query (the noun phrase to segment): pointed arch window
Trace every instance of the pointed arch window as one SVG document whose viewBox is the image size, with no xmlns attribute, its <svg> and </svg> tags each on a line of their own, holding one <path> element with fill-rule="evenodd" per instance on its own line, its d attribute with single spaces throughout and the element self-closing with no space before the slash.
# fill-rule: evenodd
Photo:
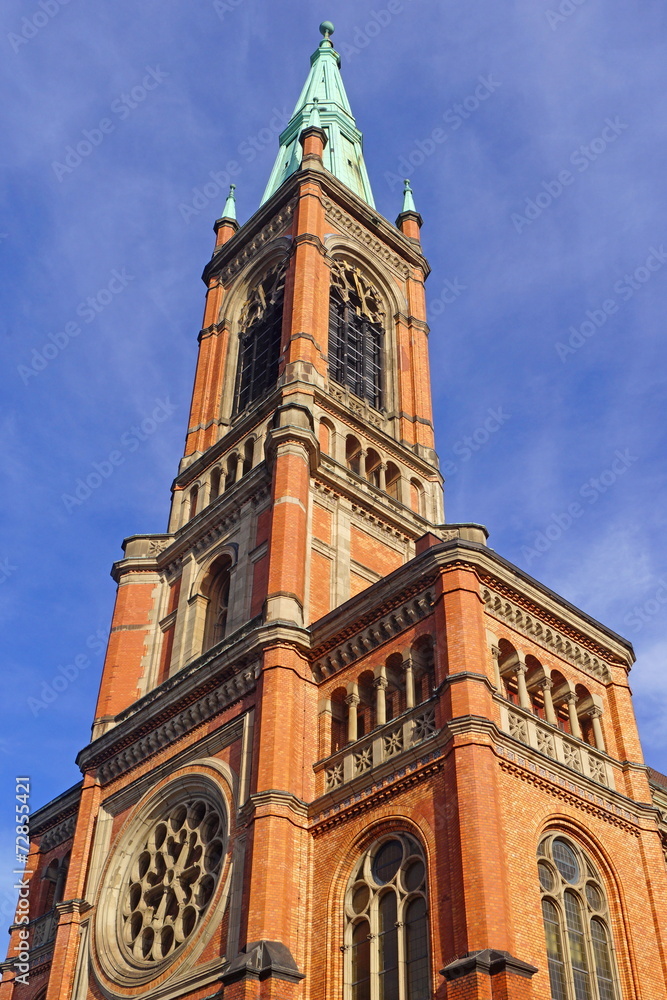
<svg viewBox="0 0 667 1000">
<path fill-rule="evenodd" d="M 269 392 L 277 381 L 280 356 L 286 265 L 282 264 L 270 270 L 251 290 L 242 312 L 237 381 L 236 412 L 240 413 Z"/>
<path fill-rule="evenodd" d="M 204 633 L 204 642 L 203 651 L 212 648 L 226 636 L 230 593 L 230 577 L 232 565 L 232 559 L 228 556 L 222 556 L 216 562 L 212 568 L 205 591 L 208 597 L 208 603 Z"/>
<path fill-rule="evenodd" d="M 345 1000 L 429 1000 L 431 995 L 426 867 L 423 851 L 415 839 L 404 833 L 394 833 L 378 839 L 357 864 L 348 883 L 345 900 Z"/>
<path fill-rule="evenodd" d="M 538 850 L 538 874 L 542 899 L 542 909 L 550 984 L 552 1000 L 618 1000 L 619 996 L 610 933 L 610 916 L 604 885 L 596 868 L 589 857 L 576 843 L 558 834 L 551 834 L 542 840 Z"/>
<path fill-rule="evenodd" d="M 332 379 L 378 409 L 382 407 L 382 395 L 384 312 L 379 294 L 356 267 L 344 261 L 334 261 L 332 268 L 329 323 L 329 374 Z"/>
</svg>

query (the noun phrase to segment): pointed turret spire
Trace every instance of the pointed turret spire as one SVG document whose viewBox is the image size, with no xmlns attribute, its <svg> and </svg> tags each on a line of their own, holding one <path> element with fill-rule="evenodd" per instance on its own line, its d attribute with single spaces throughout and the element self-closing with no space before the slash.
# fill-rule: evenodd
<svg viewBox="0 0 667 1000">
<path fill-rule="evenodd" d="M 408 212 L 416 212 L 416 207 L 414 201 L 413 193 L 409 179 L 404 179 L 403 205 L 401 214 Z"/>
<path fill-rule="evenodd" d="M 330 40 L 335 28 L 331 22 L 325 21 L 319 27 L 324 38 L 311 58 L 311 69 L 290 121 L 280 137 L 280 150 L 261 203 L 268 200 L 286 179 L 300 167 L 303 150 L 298 139 L 305 128 L 322 128 L 328 140 L 323 157 L 324 166 L 355 193 L 373 207 L 374 200 L 363 156 L 362 133 L 357 129 L 340 72 L 340 57 Z"/>
<path fill-rule="evenodd" d="M 322 128 L 322 124 L 319 113 L 319 101 L 316 96 L 313 100 L 313 105 L 308 123 L 308 128 Z"/>
<path fill-rule="evenodd" d="M 409 179 L 404 180 L 403 204 L 401 212 L 396 220 L 397 227 L 408 237 L 414 239 L 419 240 L 420 236 L 420 230 L 423 223 L 423 219 L 416 209 L 412 188 Z"/>
<path fill-rule="evenodd" d="M 236 201 L 234 192 L 237 185 L 231 184 L 228 196 L 225 203 L 224 209 L 221 218 L 237 220 L 236 211 Z"/>
<path fill-rule="evenodd" d="M 228 196 L 225 203 L 222 215 L 214 224 L 214 230 L 216 234 L 216 248 L 221 246 L 234 236 L 239 228 L 236 213 L 235 185 L 231 184 Z"/>
</svg>

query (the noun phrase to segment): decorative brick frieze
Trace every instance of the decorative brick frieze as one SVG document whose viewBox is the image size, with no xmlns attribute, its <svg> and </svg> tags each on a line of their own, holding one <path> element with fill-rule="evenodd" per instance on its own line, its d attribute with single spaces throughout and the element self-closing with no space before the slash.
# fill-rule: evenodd
<svg viewBox="0 0 667 1000">
<path fill-rule="evenodd" d="M 574 772 L 568 773 L 555 766 L 551 767 L 545 762 L 537 761 L 528 754 L 524 754 L 497 741 L 494 748 L 500 759 L 501 769 L 520 777 L 589 813 L 596 815 L 619 826 L 636 836 L 639 835 L 639 815 L 637 811 L 631 812 L 624 803 L 630 801 L 617 793 L 610 795 L 599 787 L 590 787 L 585 777 Z"/>
<path fill-rule="evenodd" d="M 488 614 L 511 625 L 515 629 L 528 636 L 537 643 L 560 657 L 567 660 L 587 674 L 605 683 L 611 683 L 611 673 L 607 663 L 553 625 L 547 625 L 541 619 L 540 611 L 536 608 L 534 613 L 530 613 L 517 603 L 485 586 L 482 590 L 482 596 Z"/>
<path fill-rule="evenodd" d="M 268 223 L 256 234 L 252 240 L 244 244 L 243 249 L 220 271 L 220 278 L 224 284 L 228 284 L 243 267 L 256 258 L 258 251 L 272 241 L 281 242 L 288 248 L 292 238 L 284 235 L 285 231 L 290 223 L 294 213 L 294 203 L 290 202 L 284 206 L 278 214 L 272 217 Z M 214 253 L 213 263 L 217 254 Z"/>
<path fill-rule="evenodd" d="M 183 736 L 222 711 L 254 688 L 259 671 L 257 665 L 241 671 L 162 724 L 157 726 L 149 733 L 109 759 L 99 765 L 97 773 L 102 784 L 107 783 L 125 772 L 130 770 L 165 747 L 175 742 Z"/>
<path fill-rule="evenodd" d="M 40 852 L 46 853 L 65 841 L 73 837 L 76 825 L 76 814 L 74 814 L 47 831 L 42 836 L 40 842 Z"/>
<path fill-rule="evenodd" d="M 364 628 L 361 628 L 341 642 L 337 643 L 329 650 L 312 663 L 313 673 L 317 680 L 323 680 L 352 663 L 428 616 L 432 611 L 435 601 L 433 590 L 427 589 L 410 597 L 388 614 L 383 615 Z"/>
<path fill-rule="evenodd" d="M 388 247 L 373 236 L 366 228 L 362 226 L 347 213 L 325 197 L 323 203 L 327 219 L 334 223 L 346 233 L 352 237 L 363 247 L 405 279 L 409 278 L 412 272 L 410 267 L 396 255 L 390 251 Z"/>
<path fill-rule="evenodd" d="M 311 831 L 316 837 L 325 833 L 336 824 L 378 805 L 400 793 L 410 786 L 426 780 L 442 768 L 442 760 L 446 749 L 440 744 L 427 753 L 406 759 L 400 767 L 380 775 L 360 789 L 353 784 L 348 788 L 342 789 L 336 788 L 314 802 L 311 807 Z"/>
</svg>

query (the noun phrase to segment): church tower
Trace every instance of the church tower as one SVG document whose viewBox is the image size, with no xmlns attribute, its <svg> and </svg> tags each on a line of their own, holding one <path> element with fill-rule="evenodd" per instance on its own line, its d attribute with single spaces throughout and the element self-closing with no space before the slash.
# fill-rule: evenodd
<svg viewBox="0 0 667 1000">
<path fill-rule="evenodd" d="M 166 533 L 129 536 L 113 569 L 117 597 L 90 743 L 78 755 L 83 781 L 31 817 L 31 855 L 3 972 L 0 1000 L 128 1000 L 135 997 L 249 1000 L 615 1000 L 664 996 L 667 974 L 664 918 L 667 781 L 644 766 L 628 686 L 632 646 L 487 548 L 483 526 L 445 523 L 433 429 L 424 284 L 430 270 L 420 243 L 421 220 L 408 181 L 395 225 L 379 216 L 327 21 L 258 211 L 240 227 L 232 185 L 203 275 L 206 297 L 190 416 Z"/>
</svg>

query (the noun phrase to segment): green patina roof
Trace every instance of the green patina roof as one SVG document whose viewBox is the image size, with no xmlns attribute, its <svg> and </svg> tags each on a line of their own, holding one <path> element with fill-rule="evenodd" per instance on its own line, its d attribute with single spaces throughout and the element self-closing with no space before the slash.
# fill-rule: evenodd
<svg viewBox="0 0 667 1000">
<path fill-rule="evenodd" d="M 416 212 L 416 206 L 415 206 L 413 193 L 410 181 L 405 178 L 404 185 L 402 213 L 411 212 Z"/>
<path fill-rule="evenodd" d="M 323 157 L 324 166 L 357 195 L 374 207 L 374 200 L 363 156 L 362 133 L 357 129 L 340 72 L 340 57 L 329 38 L 334 28 L 330 22 L 323 22 L 319 29 L 325 37 L 311 58 L 311 69 L 290 121 L 280 136 L 280 150 L 262 199 L 262 204 L 272 196 L 286 179 L 300 167 L 302 152 L 299 136 L 304 129 L 314 124 L 321 124 L 328 138 Z"/>
<path fill-rule="evenodd" d="M 237 219 L 236 210 L 236 201 L 234 192 L 237 185 L 231 184 L 228 197 L 227 197 L 223 211 L 222 217 L 235 220 Z"/>
</svg>

